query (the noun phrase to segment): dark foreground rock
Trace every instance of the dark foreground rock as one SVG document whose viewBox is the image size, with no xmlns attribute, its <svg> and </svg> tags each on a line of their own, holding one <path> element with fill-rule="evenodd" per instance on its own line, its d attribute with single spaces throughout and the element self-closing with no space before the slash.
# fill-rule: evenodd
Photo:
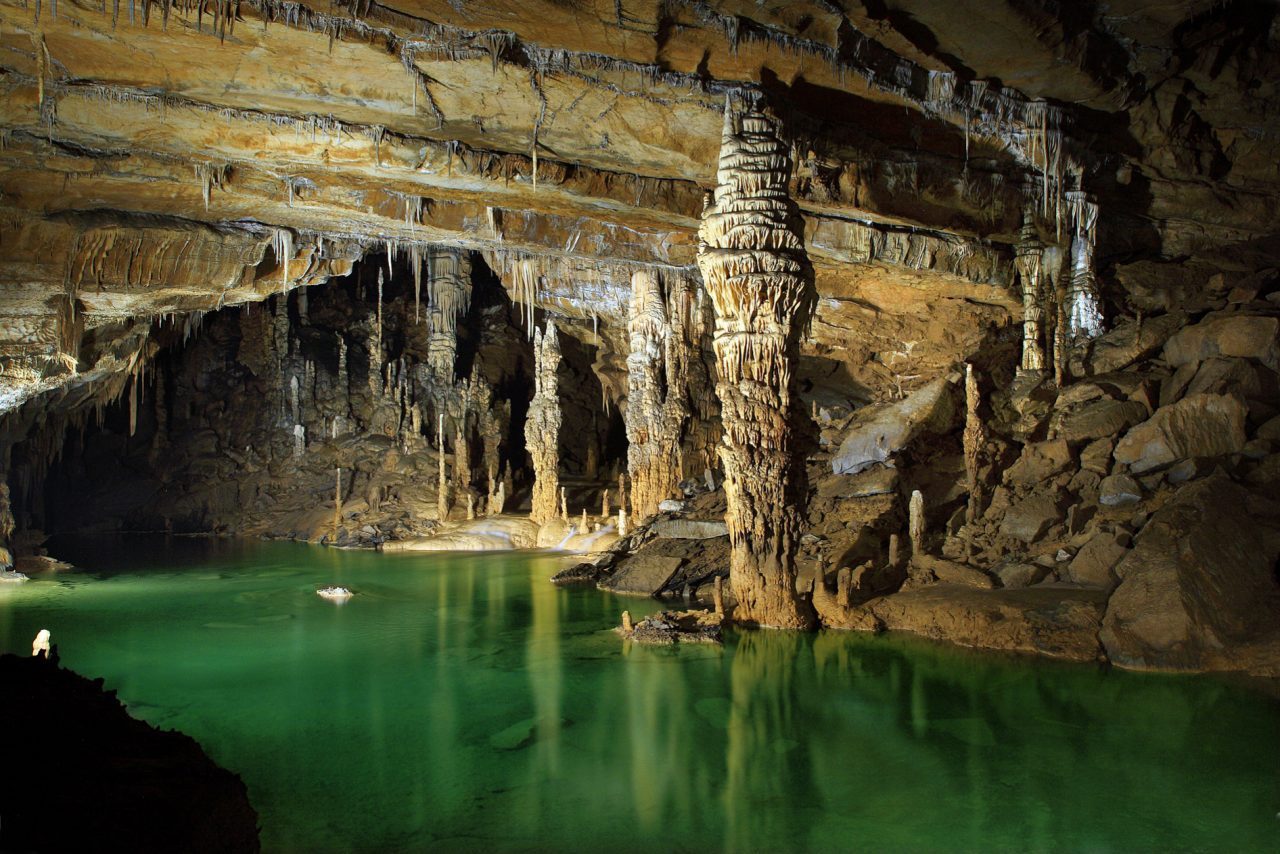
<svg viewBox="0 0 1280 854">
<path fill-rule="evenodd" d="M 179 732 L 158 730 L 129 716 L 112 692 L 103 691 L 101 680 L 92 681 L 43 659 L 0 655 L 0 747 L 6 784 L 0 814 L 0 851 L 257 852 L 259 848 L 257 813 L 249 803 L 244 783 L 234 774 L 217 766 L 193 739 Z"/>
</svg>

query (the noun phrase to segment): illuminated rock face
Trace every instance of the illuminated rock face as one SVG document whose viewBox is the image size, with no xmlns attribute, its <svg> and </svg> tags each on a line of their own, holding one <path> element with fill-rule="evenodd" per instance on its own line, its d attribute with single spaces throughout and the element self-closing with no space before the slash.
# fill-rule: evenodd
<svg viewBox="0 0 1280 854">
<path fill-rule="evenodd" d="M 714 351 L 718 370 L 717 391 L 722 407 L 723 434 L 720 454 L 725 473 L 726 521 L 731 540 L 731 583 L 739 604 L 735 616 L 739 621 L 783 628 L 810 628 L 815 619 L 811 604 L 796 593 L 795 559 L 801 528 L 799 509 L 804 505 L 806 480 L 795 447 L 795 376 L 800 338 L 814 310 L 815 292 L 798 211 L 787 191 L 792 159 L 779 136 L 779 120 L 750 92 L 738 102 L 731 98 L 726 108 L 715 196 L 703 214 L 698 261 L 715 313 Z"/>
<path fill-rule="evenodd" d="M 526 449 L 534 472 L 531 519 L 541 525 L 559 516 L 559 456 L 558 447 L 562 416 L 558 392 L 557 370 L 561 360 L 560 346 L 554 321 L 548 321 L 545 330 L 536 330 L 534 334 L 535 377 L 535 394 L 530 406 L 525 426 Z"/>
</svg>

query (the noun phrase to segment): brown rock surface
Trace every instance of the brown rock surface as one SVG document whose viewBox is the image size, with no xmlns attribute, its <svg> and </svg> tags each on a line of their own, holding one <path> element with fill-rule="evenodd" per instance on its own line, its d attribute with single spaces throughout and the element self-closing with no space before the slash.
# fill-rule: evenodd
<svg viewBox="0 0 1280 854">
<path fill-rule="evenodd" d="M 1166 466 L 1179 460 L 1197 457 L 1213 457 L 1239 452 L 1245 443 L 1245 407 L 1235 396 L 1203 394 L 1187 397 L 1157 410 L 1152 417 L 1128 431 L 1117 444 L 1114 454 L 1116 461 L 1130 466 L 1134 472 L 1144 472 Z"/>
<path fill-rule="evenodd" d="M 1120 582 L 1109 600 L 1100 638 L 1111 660 L 1124 666 L 1145 669 L 1190 670 L 1232 668 L 1229 649 L 1276 635 L 1278 627 L 1274 617 L 1280 607 L 1280 587 L 1275 574 L 1276 559 L 1280 556 L 1280 529 L 1275 526 L 1275 507 L 1220 474 L 1191 484 L 1152 516 L 1127 556 L 1114 568 Z"/>
</svg>

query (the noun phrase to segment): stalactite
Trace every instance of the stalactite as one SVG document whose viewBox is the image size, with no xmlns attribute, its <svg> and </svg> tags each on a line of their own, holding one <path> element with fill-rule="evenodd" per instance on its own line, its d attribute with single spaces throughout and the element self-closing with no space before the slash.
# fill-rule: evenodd
<svg viewBox="0 0 1280 854">
<path fill-rule="evenodd" d="M 535 393 L 530 405 L 525 426 L 526 447 L 534 472 L 531 519 L 538 525 L 545 524 L 556 517 L 559 484 L 558 465 L 559 461 L 558 450 L 562 413 L 559 397 L 557 373 L 561 358 L 559 343 L 554 321 L 548 320 L 544 331 L 535 329 L 534 344 L 535 368 Z"/>
<path fill-rule="evenodd" d="M 799 341 L 812 316 L 816 301 L 812 270 L 803 244 L 803 228 L 797 207 L 788 195 L 791 161 L 788 148 L 779 138 L 779 120 L 768 111 L 760 92 L 744 92 L 739 106 L 731 98 L 726 104 L 716 192 L 701 221 L 698 261 L 715 313 L 714 349 L 718 367 L 717 392 L 722 405 L 723 432 L 720 453 L 724 468 L 727 505 L 726 520 L 731 542 L 731 582 L 739 604 L 736 617 L 744 622 L 786 628 L 811 628 L 814 622 L 813 606 L 796 593 L 795 557 L 801 531 L 801 510 L 807 492 L 802 461 L 796 452 L 793 422 L 794 370 L 799 358 Z"/>
<path fill-rule="evenodd" d="M 452 387 L 455 367 L 458 319 L 470 309 L 470 260 L 467 253 L 457 248 L 433 247 L 428 251 L 428 317 L 429 331 L 427 367 L 432 382 L 438 390 Z"/>
</svg>

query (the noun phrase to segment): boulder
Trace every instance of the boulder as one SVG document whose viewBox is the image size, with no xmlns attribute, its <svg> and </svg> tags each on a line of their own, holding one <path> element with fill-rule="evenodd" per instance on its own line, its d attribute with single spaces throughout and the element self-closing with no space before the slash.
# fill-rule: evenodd
<svg viewBox="0 0 1280 854">
<path fill-rule="evenodd" d="M 654 536 L 659 538 L 700 540 L 713 538 L 727 535 L 727 527 L 723 521 L 707 521 L 684 519 L 659 519 L 651 524 L 649 530 Z"/>
<path fill-rule="evenodd" d="M 1178 461 L 1165 472 L 1169 484 L 1177 485 L 1209 474 L 1215 469 L 1214 461 L 1204 458 L 1192 458 Z"/>
<path fill-rule="evenodd" d="M 1114 455 L 1115 461 L 1128 465 L 1136 473 L 1159 468 L 1189 457 L 1214 457 L 1238 452 L 1245 444 L 1245 405 L 1232 395 L 1191 395 L 1158 410 L 1151 418 L 1129 430 L 1117 445 Z"/>
<path fill-rule="evenodd" d="M 682 557 L 640 554 L 620 562 L 614 573 L 599 583 L 601 589 L 617 593 L 639 595 L 652 595 L 664 587 L 685 561 Z"/>
<path fill-rule="evenodd" d="M 1259 426 L 1255 434 L 1255 438 L 1262 439 L 1274 442 L 1280 442 L 1280 416 L 1276 416 Z"/>
<path fill-rule="evenodd" d="M 1230 314 L 1211 316 L 1194 325 L 1181 330 L 1168 339 L 1162 351 L 1163 360 L 1174 367 L 1218 356 L 1256 359 L 1274 370 L 1280 369 L 1280 319 L 1272 316 Z"/>
<path fill-rule="evenodd" d="M 1132 537 L 1122 532 L 1100 531 L 1080 548 L 1067 567 L 1066 578 L 1073 583 L 1108 588 L 1115 584 L 1113 569 L 1128 552 Z"/>
<path fill-rule="evenodd" d="M 1185 395 L 1206 393 L 1221 394 L 1232 393 L 1245 400 L 1258 396 L 1262 390 L 1262 383 L 1259 377 L 1257 368 L 1246 359 L 1214 357 L 1200 363 L 1195 375 L 1186 388 Z"/>
<path fill-rule="evenodd" d="M 935 379 L 902 400 L 892 403 L 865 407 L 856 412 L 838 450 L 832 460 L 832 471 L 837 474 L 851 474 L 859 472 L 875 464 L 884 462 L 922 433 L 944 431 L 953 423 L 956 413 L 953 390 L 960 377 L 954 374 Z"/>
<path fill-rule="evenodd" d="M 685 502 L 677 499 L 664 499 L 659 504 L 658 508 L 660 512 L 679 512 L 685 509 Z"/>
<path fill-rule="evenodd" d="M 1004 588 L 1019 588 L 1028 587 L 1038 583 L 1045 579 L 1051 571 L 1047 567 L 1031 563 L 1011 563 L 1000 566 L 995 572 Z"/>
<path fill-rule="evenodd" d="M 1066 440 L 1058 440 L 1026 444 L 1016 462 L 1005 471 L 1004 482 L 1018 486 L 1034 486 L 1067 469 L 1072 464 L 1072 455 Z"/>
<path fill-rule="evenodd" d="M 1104 476 L 1110 472 L 1112 456 L 1116 443 L 1114 439 L 1107 437 L 1090 442 L 1082 451 L 1080 457 L 1081 469 Z"/>
<path fill-rule="evenodd" d="M 1000 527 L 1001 534 L 1029 544 L 1038 540 L 1055 524 L 1061 520 L 1062 514 L 1057 502 L 1054 498 L 1046 495 L 1034 495 L 1013 504 L 1006 513 Z"/>
<path fill-rule="evenodd" d="M 1142 499 L 1142 490 L 1138 483 L 1131 476 L 1123 474 L 1113 474 L 1103 479 L 1099 486 L 1099 495 L 1098 499 L 1101 504 L 1114 507 L 1134 504 Z"/>
<path fill-rule="evenodd" d="M 1108 655 L 1118 665 L 1141 669 L 1196 670 L 1223 664 L 1218 652 L 1227 646 L 1246 643 L 1273 628 L 1280 603 L 1280 589 L 1275 576 L 1276 559 L 1280 556 L 1280 531 L 1275 526 L 1277 507 L 1263 505 L 1243 487 L 1220 473 L 1185 486 L 1147 522 L 1130 553 L 1115 567 L 1120 583 L 1110 597 L 1100 637 Z"/>
<path fill-rule="evenodd" d="M 979 589 L 994 589 L 996 585 L 990 576 L 978 569 L 964 564 L 928 555 L 912 556 L 912 570 L 932 573 L 939 583 L 959 585 Z"/>
<path fill-rule="evenodd" d="M 1091 376 L 1116 371 L 1158 351 L 1171 335 L 1186 323 L 1186 315 L 1179 312 L 1146 319 L 1141 323 L 1131 320 L 1122 321 L 1114 329 L 1093 341 L 1087 349 L 1075 351 L 1070 362 L 1071 373 L 1078 377 Z"/>
<path fill-rule="evenodd" d="M 1138 401 L 1124 400 L 1098 399 L 1076 408 L 1055 413 L 1050 425 L 1050 436 L 1070 442 L 1083 442 L 1117 435 L 1148 418 L 1150 413 L 1146 406 Z"/>
</svg>

